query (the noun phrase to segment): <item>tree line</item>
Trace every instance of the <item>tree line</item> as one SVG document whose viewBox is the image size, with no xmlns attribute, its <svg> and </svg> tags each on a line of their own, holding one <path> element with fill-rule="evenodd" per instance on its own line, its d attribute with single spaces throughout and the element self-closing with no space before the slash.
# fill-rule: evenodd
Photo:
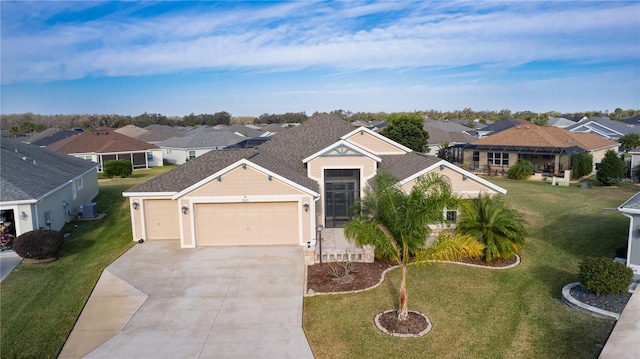
<svg viewBox="0 0 640 359">
<path fill-rule="evenodd" d="M 234 117 L 226 111 L 222 111 L 211 114 L 191 114 L 184 116 L 166 116 L 159 113 L 144 113 L 136 116 L 112 114 L 68 114 L 44 115 L 31 113 L 11 114 L 0 114 L 0 129 L 9 130 L 14 134 L 24 132 L 38 132 L 48 128 L 70 129 L 75 128 L 94 129 L 100 127 L 120 128 L 129 125 L 134 125 L 142 128 L 152 124 L 176 126 L 228 125 L 232 123 L 255 124 L 290 123 L 301 123 L 322 113 L 316 111 L 310 116 L 304 112 L 270 113 L 264 113 L 256 117 L 247 116 L 243 117 Z M 391 115 L 406 115 L 418 113 L 433 120 L 460 119 L 466 120 L 468 125 L 472 128 L 475 119 L 482 123 L 498 121 L 507 118 L 524 119 L 536 124 L 543 125 L 552 117 L 567 117 L 574 118 L 603 116 L 615 120 L 640 115 L 640 109 L 625 109 L 617 108 L 613 111 L 592 111 L 563 114 L 553 111 L 542 113 L 527 111 L 513 112 L 507 109 L 496 111 L 483 110 L 475 111 L 470 108 L 464 108 L 463 110 L 449 111 L 428 110 L 424 111 L 390 113 L 382 112 L 355 112 L 339 109 L 327 113 L 350 122 L 357 121 L 368 123 L 379 121 L 387 121 Z"/>
</svg>

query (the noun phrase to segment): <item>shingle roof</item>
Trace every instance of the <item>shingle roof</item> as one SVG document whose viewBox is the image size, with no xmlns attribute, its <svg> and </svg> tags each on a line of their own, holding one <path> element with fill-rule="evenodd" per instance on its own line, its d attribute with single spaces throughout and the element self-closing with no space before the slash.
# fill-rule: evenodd
<svg viewBox="0 0 640 359">
<path fill-rule="evenodd" d="M 634 211 L 640 210 L 640 192 L 637 192 L 637 193 L 626 201 L 621 205 L 618 208 L 619 211 L 632 210 L 636 210 Z"/>
<path fill-rule="evenodd" d="M 568 130 L 576 132 L 592 132 L 601 136 L 613 139 L 617 139 L 622 136 L 632 133 L 640 133 L 640 128 L 629 125 L 623 122 L 610 120 L 610 119 L 598 117 L 600 118 L 594 118 L 584 119 L 577 123 L 565 128 Z"/>
<path fill-rule="evenodd" d="M 468 143 L 474 140 L 476 138 L 464 132 L 450 132 L 443 130 L 439 128 L 428 128 L 427 131 L 429 135 L 428 144 L 433 145 L 440 144 L 445 142 L 449 142 L 450 144 L 457 143 Z"/>
<path fill-rule="evenodd" d="M 577 146 L 588 151 L 604 148 L 618 146 L 617 142 L 606 139 L 591 133 L 575 133 L 556 127 L 543 127 L 530 124 L 513 127 L 490 136 L 473 142 L 472 145 L 484 145 L 542 147 L 567 148 Z"/>
<path fill-rule="evenodd" d="M 447 120 L 443 121 L 437 121 L 428 119 L 424 121 L 424 127 L 423 125 L 424 130 L 429 131 L 433 129 L 439 129 L 448 132 L 458 132 L 458 133 L 471 130 L 473 129 L 461 124 Z"/>
<path fill-rule="evenodd" d="M 134 138 L 138 138 L 140 136 L 149 132 L 149 130 L 141 128 L 137 126 L 133 125 L 126 125 L 126 126 L 116 129 L 115 132 L 117 132 L 126 136 Z"/>
<path fill-rule="evenodd" d="M 404 155 L 386 155 L 380 156 L 382 160 L 379 166 L 379 170 L 388 172 L 400 181 L 401 181 L 434 164 L 442 160 L 436 157 L 412 151 Z"/>
<path fill-rule="evenodd" d="M 43 131 L 46 133 L 39 133 L 35 135 L 25 142 L 34 145 L 42 147 L 50 145 L 63 139 L 83 133 L 83 130 L 62 130 L 48 129 L 54 131 Z"/>
<path fill-rule="evenodd" d="M 234 124 L 229 126 L 228 126 L 222 130 L 227 132 L 234 133 L 238 133 L 245 137 L 258 137 L 265 131 L 257 129 L 248 127 L 240 124 Z"/>
<path fill-rule="evenodd" d="M 56 151 L 69 154 L 82 153 L 112 153 L 136 151 L 141 151 L 158 148 L 158 147 L 140 140 L 126 136 L 116 132 L 112 129 L 106 128 L 100 128 L 95 130 L 90 131 L 55 142 L 47 147 Z"/>
<path fill-rule="evenodd" d="M 4 138 L 0 143 L 1 152 L 0 157 L 0 198 L 1 202 L 20 201 L 38 199 L 56 188 L 96 167 L 96 163 L 67 155 L 48 149 Z"/>
<path fill-rule="evenodd" d="M 481 131 L 486 132 L 490 132 L 494 133 L 494 134 L 508 129 L 519 125 L 523 125 L 530 124 L 528 121 L 520 119 L 504 119 L 499 121 L 492 124 L 486 126 L 481 129 Z"/>
<path fill-rule="evenodd" d="M 145 128 L 148 132 L 140 135 L 136 138 L 142 141 L 149 143 L 155 143 L 163 141 L 173 137 L 186 136 L 187 130 L 183 127 L 173 127 L 165 125 L 150 125 Z"/>
<path fill-rule="evenodd" d="M 174 137 L 161 142 L 157 146 L 162 147 L 187 149 L 206 148 L 223 148 L 238 143 L 246 138 L 235 134 L 231 132 L 221 131 L 206 131 L 183 137 Z"/>
</svg>

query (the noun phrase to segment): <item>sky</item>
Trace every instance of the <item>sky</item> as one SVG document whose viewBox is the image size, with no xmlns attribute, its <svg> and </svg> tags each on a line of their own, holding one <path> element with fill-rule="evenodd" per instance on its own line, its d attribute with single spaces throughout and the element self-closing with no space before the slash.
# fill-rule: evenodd
<svg viewBox="0 0 640 359">
<path fill-rule="evenodd" d="M 258 116 L 264 113 L 349 111 L 356 112 L 396 112 L 430 110 L 450 111 L 466 109 L 487 110 L 583 112 L 597 110 L 640 109 L 640 2 L 588 1 L 518 2 L 382 1 L 363 2 L 345 1 L 244 2 L 186 1 L 154 2 L 117 1 L 0 1 L 0 113 L 76 114 L 80 113 L 138 115 L 144 112 L 175 116 L 226 111 L 235 116 Z"/>
</svg>

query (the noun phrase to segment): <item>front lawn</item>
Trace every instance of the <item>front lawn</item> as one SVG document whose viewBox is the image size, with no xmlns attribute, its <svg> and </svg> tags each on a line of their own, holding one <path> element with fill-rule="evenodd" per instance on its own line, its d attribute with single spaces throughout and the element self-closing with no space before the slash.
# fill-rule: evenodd
<svg viewBox="0 0 640 359">
<path fill-rule="evenodd" d="M 99 180 L 100 193 L 94 201 L 98 203 L 98 212 L 107 214 L 104 218 L 98 220 L 74 221 L 67 225 L 61 232 L 71 234 L 64 242 L 60 257 L 57 261 L 45 264 L 19 264 L 13 272 L 0 284 L 0 314 L 1 318 L 0 333 L 0 358 L 56 358 L 62 348 L 79 315 L 104 268 L 134 245 L 132 238 L 128 202 L 122 195 L 123 191 L 160 173 L 167 171 L 170 167 L 135 171 L 132 177 L 124 179 Z"/>
<path fill-rule="evenodd" d="M 305 298 L 303 325 L 316 358 L 597 358 L 614 324 L 613 320 L 600 319 L 568 309 L 561 301 L 561 290 L 564 285 L 577 281 L 578 264 L 586 256 L 613 256 L 615 248 L 626 242 L 629 221 L 621 214 L 604 208 L 615 208 L 638 191 L 638 187 L 626 184 L 615 188 L 595 187 L 583 189 L 575 185 L 568 187 L 551 187 L 549 183 L 507 180 L 491 177 L 491 181 L 507 189 L 506 201 L 526 216 L 529 234 L 525 249 L 521 254 L 522 262 L 518 267 L 507 270 L 495 270 L 446 264 L 423 268 L 413 267 L 409 270 L 409 309 L 424 312 L 433 322 L 433 330 L 424 337 L 417 339 L 399 339 L 382 334 L 373 323 L 373 317 L 381 311 L 398 308 L 399 272 L 395 269 L 381 286 L 371 291 L 355 294 L 324 296 Z"/>
</svg>

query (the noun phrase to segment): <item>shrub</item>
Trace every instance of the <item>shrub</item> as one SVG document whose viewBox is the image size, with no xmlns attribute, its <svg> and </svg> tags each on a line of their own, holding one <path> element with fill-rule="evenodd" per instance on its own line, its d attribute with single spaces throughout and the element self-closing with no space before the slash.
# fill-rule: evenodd
<svg viewBox="0 0 640 359">
<path fill-rule="evenodd" d="M 607 186 L 618 184 L 621 180 L 625 173 L 625 169 L 626 169 L 624 160 L 618 157 L 614 150 L 608 150 L 605 154 L 605 156 L 601 162 L 600 167 L 597 173 L 597 180 Z"/>
<path fill-rule="evenodd" d="M 130 161 L 126 160 L 113 160 L 104 162 L 104 174 L 109 178 L 113 178 L 114 176 L 118 176 L 122 178 L 126 178 L 132 174 L 132 165 Z"/>
<path fill-rule="evenodd" d="M 31 259 L 57 259 L 63 242 L 63 235 L 59 231 L 41 229 L 24 233 L 15 239 L 13 246 L 14 251 L 22 258 Z"/>
<path fill-rule="evenodd" d="M 594 292 L 598 295 L 603 294 L 623 294 L 627 292 L 629 287 L 633 281 L 633 270 L 623 264 L 606 257 L 591 257 L 585 259 L 580 263 L 578 277 L 582 286 Z"/>
<path fill-rule="evenodd" d="M 571 175 L 572 179 L 577 179 L 584 176 L 591 174 L 593 170 L 593 154 L 586 152 L 578 153 L 572 155 L 571 160 L 571 168 L 572 170 Z"/>
<path fill-rule="evenodd" d="M 507 175 L 509 179 L 521 180 L 528 179 L 533 173 L 533 166 L 530 161 L 522 160 L 518 160 L 516 164 L 509 169 Z"/>
</svg>

